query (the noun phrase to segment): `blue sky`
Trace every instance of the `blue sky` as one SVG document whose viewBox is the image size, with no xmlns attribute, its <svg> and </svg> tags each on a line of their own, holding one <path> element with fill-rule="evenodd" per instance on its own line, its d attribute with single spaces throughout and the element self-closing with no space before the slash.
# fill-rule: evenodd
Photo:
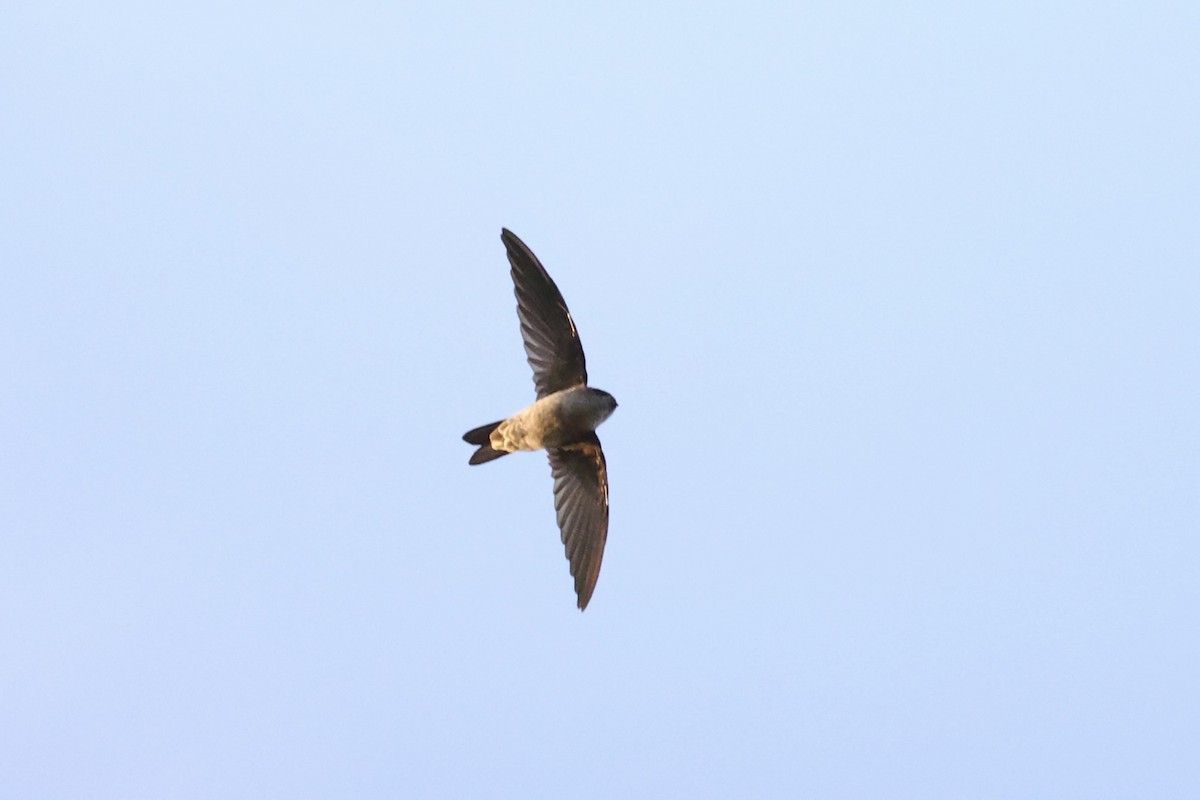
<svg viewBox="0 0 1200 800">
<path fill-rule="evenodd" d="M 1200 398 L 1200 8 L 1193 3 L 951 3 L 547 4 L 204 4 L 8 3 L 0 18 L 0 510 L 0 783 L 19 798 L 398 797 L 1183 797 L 1199 791 Z M 588 612 L 576 611 L 541 454 L 469 468 L 461 432 L 519 409 L 533 398 L 499 228 L 517 231 L 554 274 L 581 331 L 592 381 L 622 403 L 603 429 L 613 506 L 604 570 Z"/>
</svg>

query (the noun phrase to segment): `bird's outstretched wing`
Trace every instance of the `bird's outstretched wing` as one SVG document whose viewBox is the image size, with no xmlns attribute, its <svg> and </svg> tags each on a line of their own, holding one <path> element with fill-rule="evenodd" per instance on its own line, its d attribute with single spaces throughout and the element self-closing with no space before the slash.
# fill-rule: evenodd
<svg viewBox="0 0 1200 800">
<path fill-rule="evenodd" d="M 586 608 L 597 582 L 607 535 L 609 514 L 608 487 L 605 458 L 598 438 L 592 433 L 579 443 L 548 451 L 553 478 L 557 521 L 575 585 L 580 610 Z"/>
<path fill-rule="evenodd" d="M 532 251 L 512 232 L 502 229 L 502 238 L 510 262 L 520 326 L 528 361 L 533 371 L 537 396 L 541 398 L 557 391 L 586 383 L 587 378 L 584 353 L 573 320 L 558 288 Z"/>
</svg>

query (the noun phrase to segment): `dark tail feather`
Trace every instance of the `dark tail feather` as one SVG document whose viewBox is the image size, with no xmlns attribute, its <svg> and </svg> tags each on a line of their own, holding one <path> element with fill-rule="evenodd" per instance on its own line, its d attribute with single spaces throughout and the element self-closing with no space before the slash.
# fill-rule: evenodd
<svg viewBox="0 0 1200 800">
<path fill-rule="evenodd" d="M 467 443 L 480 446 L 478 450 L 470 457 L 469 464 L 473 465 L 485 463 L 496 459 L 508 454 L 508 451 L 495 450 L 490 445 L 490 435 L 500 424 L 500 420 L 474 429 L 464 434 L 463 438 Z"/>
<path fill-rule="evenodd" d="M 501 420 L 493 423 L 487 424 L 476 428 L 469 431 L 462 437 L 465 442 L 475 445 L 486 445 L 490 443 L 490 434 L 501 424 Z"/>
<path fill-rule="evenodd" d="M 487 445 L 483 445 L 470 457 L 469 464 L 473 465 L 482 464 L 499 458 L 509 454 L 509 451 L 496 450 Z"/>
</svg>

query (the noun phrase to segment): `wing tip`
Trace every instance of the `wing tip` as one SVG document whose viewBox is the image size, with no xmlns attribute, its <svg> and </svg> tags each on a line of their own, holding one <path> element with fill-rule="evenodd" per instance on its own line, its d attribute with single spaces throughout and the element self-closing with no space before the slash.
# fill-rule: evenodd
<svg viewBox="0 0 1200 800">
<path fill-rule="evenodd" d="M 581 613 L 586 610 L 592 596 L 594 590 L 594 586 L 592 587 L 586 587 L 582 590 L 577 590 L 577 607 Z"/>
</svg>

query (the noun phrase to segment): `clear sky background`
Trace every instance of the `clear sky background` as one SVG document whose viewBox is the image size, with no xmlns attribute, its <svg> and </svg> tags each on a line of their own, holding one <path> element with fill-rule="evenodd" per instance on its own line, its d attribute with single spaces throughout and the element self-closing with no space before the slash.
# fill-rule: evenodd
<svg viewBox="0 0 1200 800">
<path fill-rule="evenodd" d="M 5 3 L 0 23 L 0 784 L 11 798 L 645 797 L 1180 798 L 1200 793 L 1200 11 L 1197 3 L 374 3 L 206 3 Z M 500 233 L 505 225 L 526 240 L 558 281 L 582 334 L 592 380 L 622 404 L 600 433 L 608 453 L 613 514 L 604 566 L 592 605 L 580 615 L 555 525 L 548 465 L 539 453 L 471 468 L 461 434 L 533 400 Z"/>
</svg>

